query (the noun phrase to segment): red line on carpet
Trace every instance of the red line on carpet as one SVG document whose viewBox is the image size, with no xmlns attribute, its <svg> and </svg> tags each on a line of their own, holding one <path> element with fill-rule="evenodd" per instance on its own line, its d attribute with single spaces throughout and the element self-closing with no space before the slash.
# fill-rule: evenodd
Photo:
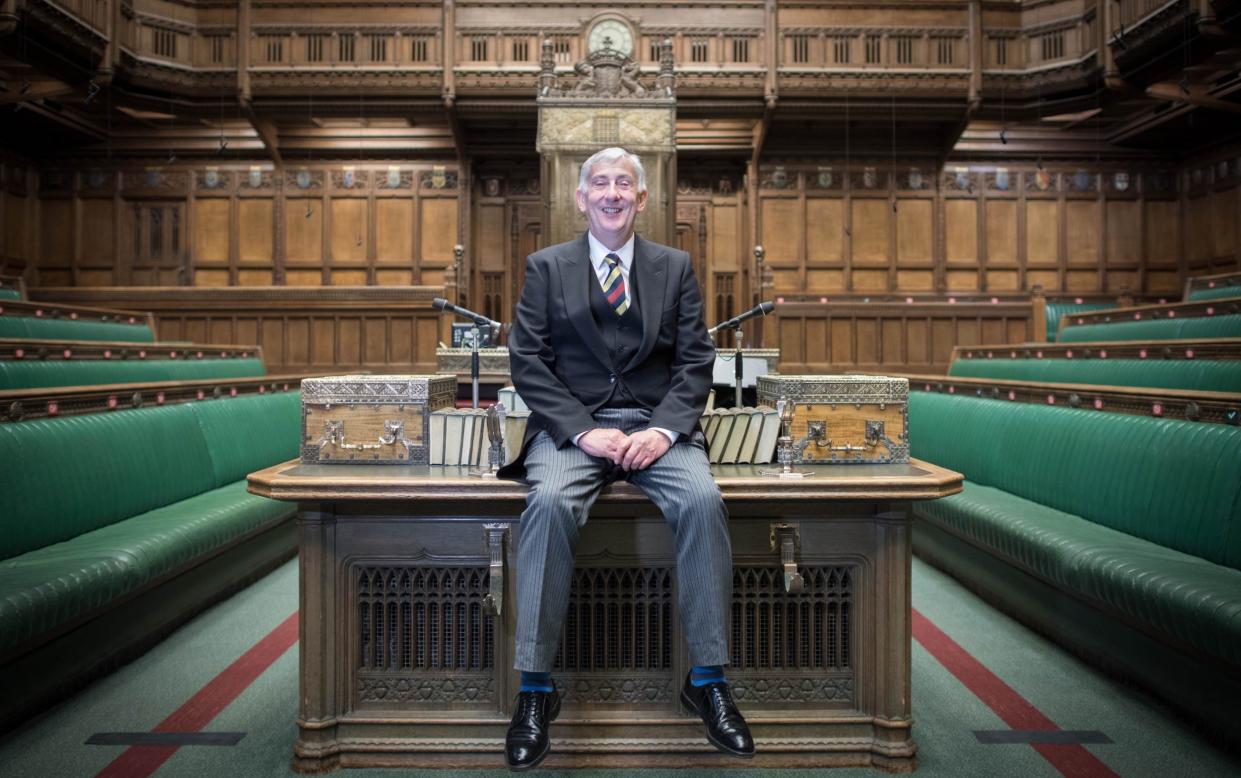
<svg viewBox="0 0 1241 778">
<path fill-rule="evenodd" d="M 192 697 L 151 731 L 157 732 L 195 732 L 204 728 L 298 640 L 298 613 L 295 612 L 204 686 Z M 132 746 L 122 753 L 98 774 L 96 778 L 145 778 L 151 775 L 178 750 L 178 746 Z"/>
<path fill-rule="evenodd" d="M 1057 725 L 918 611 L 914 609 L 912 613 L 912 635 L 929 653 L 966 686 L 969 691 L 990 708 L 1013 730 L 1055 731 L 1060 729 Z M 1067 778 L 1092 778 L 1119 777 L 1116 773 L 1084 747 L 1077 744 L 1032 744 L 1033 748 Z"/>
</svg>

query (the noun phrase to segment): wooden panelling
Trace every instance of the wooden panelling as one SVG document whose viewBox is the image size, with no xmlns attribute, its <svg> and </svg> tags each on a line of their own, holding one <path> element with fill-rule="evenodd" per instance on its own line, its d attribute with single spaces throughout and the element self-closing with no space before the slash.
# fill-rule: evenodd
<svg viewBox="0 0 1241 778">
<path fill-rule="evenodd" d="M 806 201 L 806 224 L 807 264 L 840 265 L 844 258 L 844 203 L 843 199 L 813 198 Z"/>
<path fill-rule="evenodd" d="M 40 236 L 41 260 L 43 267 L 68 267 L 71 263 L 74 250 L 74 232 L 72 228 L 74 221 L 74 201 L 67 199 L 45 199 L 40 202 L 41 215 L 40 224 L 42 228 Z"/>
<path fill-rule="evenodd" d="M 934 258 L 934 232 L 932 220 L 933 204 L 929 199 L 906 199 L 898 202 L 896 214 L 897 247 L 897 263 L 903 266 L 915 265 L 922 266 L 931 266 Z M 898 273 L 898 289 L 907 289 L 900 281 Z M 920 285 L 909 289 L 922 289 Z"/>
<path fill-rule="evenodd" d="M 239 258 L 241 262 L 250 262 L 271 263 L 273 259 L 273 241 L 274 205 L 271 199 L 246 198 L 238 201 L 238 210 Z"/>
<path fill-rule="evenodd" d="M 888 270 L 854 270 L 852 274 L 853 289 L 857 291 L 887 291 L 888 287 Z"/>
<path fill-rule="evenodd" d="M 1218 257 L 1228 256 L 1235 253 L 1237 242 L 1238 188 L 1211 193 L 1212 233 L 1214 237 L 1213 256 Z"/>
<path fill-rule="evenodd" d="M 319 270 L 299 270 L 291 269 L 286 272 L 286 285 L 291 286 L 318 286 L 322 284 L 322 272 Z"/>
<path fill-rule="evenodd" d="M 1057 202 L 1046 200 L 1031 201 L 1026 202 L 1026 232 L 1027 264 L 1031 266 L 1038 265 L 1056 265 L 1059 257 L 1059 211 Z M 1047 288 L 1058 288 L 1054 285 Z"/>
<path fill-rule="evenodd" d="M 115 255 L 114 246 L 115 212 L 113 200 L 87 198 L 80 201 L 82 225 L 82 265 L 87 266 L 101 266 L 109 267 L 113 265 Z"/>
<path fill-rule="evenodd" d="M 1066 257 L 1069 265 L 1096 266 L 1100 256 L 1101 237 L 1100 233 L 1101 223 L 1099 217 L 1100 205 L 1098 201 L 1069 200 L 1065 203 L 1066 221 Z M 1079 291 L 1070 287 L 1071 291 Z"/>
<path fill-rule="evenodd" d="M 986 263 L 988 267 L 1015 267 L 1018 262 L 1018 202 L 1011 200 L 988 200 L 986 204 Z"/>
<path fill-rule="evenodd" d="M 945 285 L 948 291 L 957 292 L 975 291 L 979 289 L 979 279 L 977 270 L 950 270 L 944 273 Z"/>
<path fill-rule="evenodd" d="M 949 264 L 962 264 L 971 265 L 977 263 L 979 259 L 977 243 L 978 213 L 978 205 L 974 199 L 957 199 L 953 198 L 944 202 L 945 217 L 946 259 Z"/>
<path fill-rule="evenodd" d="M 458 243 L 458 204 L 456 199 L 440 198 L 422 198 L 421 203 L 421 218 L 419 227 L 421 236 L 420 247 L 420 259 L 423 266 L 435 266 L 444 267 L 450 265 L 453 259 L 453 247 Z"/>
<path fill-rule="evenodd" d="M 194 285 L 204 287 L 226 287 L 230 285 L 229 270 L 205 269 L 197 269 L 194 274 Z"/>
<path fill-rule="evenodd" d="M 1019 273 L 1014 270 L 988 270 L 985 275 L 986 279 L 986 286 L 987 290 L 992 291 L 1015 292 L 1021 289 Z"/>
<path fill-rule="evenodd" d="M 1093 270 L 1074 270 L 1066 271 L 1065 276 L 1065 290 L 1072 292 L 1093 292 L 1099 290 L 1099 275 L 1097 271 Z"/>
<path fill-rule="evenodd" d="M 230 208 L 230 201 L 226 199 L 214 198 L 197 200 L 194 205 L 193 252 L 195 263 L 199 265 L 226 265 L 229 260 L 230 233 L 231 229 Z"/>
<path fill-rule="evenodd" d="M 1188 259 L 1192 262 L 1198 262 L 1210 259 L 1214 251 L 1214 238 L 1212 230 L 1212 210 L 1209 198 L 1204 196 L 1190 199 L 1187 204 L 1186 251 Z"/>
<path fill-rule="evenodd" d="M 870 199 L 854 199 L 852 203 L 852 258 L 854 266 L 865 265 L 888 265 L 890 253 L 889 242 L 889 217 L 891 210 L 886 200 Z M 878 288 L 886 289 L 886 285 Z"/>
<path fill-rule="evenodd" d="M 331 259 L 333 263 L 361 264 L 365 262 L 367 257 L 367 200 L 359 198 L 333 198 L 330 205 L 330 221 L 331 237 L 330 241 Z"/>
<path fill-rule="evenodd" d="M 330 284 L 336 286 L 363 286 L 367 284 L 367 270 L 349 270 L 333 269 L 330 274 Z"/>
<path fill-rule="evenodd" d="M 773 290 L 777 293 L 795 294 L 804 291 L 804 286 L 802 276 L 802 272 L 798 270 L 789 271 L 781 270 L 776 270 L 772 272 L 773 285 Z"/>
<path fill-rule="evenodd" d="M 1106 203 L 1107 222 L 1106 226 L 1107 238 L 1106 251 L 1108 265 L 1137 265 L 1141 259 L 1142 250 L 1141 203 L 1135 200 L 1127 201 L 1113 200 Z"/>
<path fill-rule="evenodd" d="M 96 270 L 84 269 L 78 271 L 78 284 L 81 286 L 111 286 L 114 282 L 114 275 L 112 269 Z"/>
<path fill-rule="evenodd" d="M 270 270 L 250 269 L 240 269 L 238 273 L 237 285 L 250 287 L 259 286 L 271 286 L 273 279 L 273 275 Z"/>
<path fill-rule="evenodd" d="M 1164 293 L 1178 297 L 1182 287 L 1181 275 L 1176 271 L 1148 271 L 1146 275 L 1146 286 L 1148 291 L 1154 293 Z"/>
<path fill-rule="evenodd" d="M 806 288 L 809 295 L 841 291 L 846 288 L 844 271 L 838 270 L 821 270 L 807 269 L 806 274 Z"/>
<path fill-rule="evenodd" d="M 477 206 L 474 252 L 475 261 L 481 271 L 505 271 L 507 255 L 505 248 L 507 240 L 507 231 L 504 216 L 505 210 L 503 204 L 486 204 Z"/>
<path fill-rule="evenodd" d="M 375 270 L 375 284 L 382 286 L 398 286 L 409 285 L 413 283 L 413 274 L 411 270 L 382 270 Z"/>
<path fill-rule="evenodd" d="M 766 261 L 776 266 L 801 262 L 801 237 L 805 231 L 804 215 L 801 201 L 796 199 L 768 197 L 761 199 L 761 210 L 763 245 L 766 253 Z"/>
<path fill-rule="evenodd" d="M 318 266 L 322 263 L 323 227 L 322 203 L 320 199 L 299 198 L 286 200 L 284 224 L 284 240 L 287 264 L 312 264 Z"/>
<path fill-rule="evenodd" d="M 778 336 L 781 353 L 780 371 L 786 373 L 813 372 L 841 372 L 847 370 L 889 370 L 895 372 L 945 372 L 955 344 L 1024 342 L 1028 335 L 1031 306 L 1026 302 L 935 304 L 865 303 L 859 300 L 831 300 L 827 304 L 793 303 L 778 306 L 773 334 Z"/>
<path fill-rule="evenodd" d="M 709 240 L 710 260 L 709 267 L 712 272 L 734 272 L 740 269 L 741 257 L 746 252 L 740 241 L 740 232 L 739 207 L 733 203 L 714 203 L 708 212 L 709 216 L 708 229 L 711 240 Z"/>
<path fill-rule="evenodd" d="M 912 270 L 898 270 L 897 275 L 897 287 L 903 291 L 925 292 L 934 291 L 934 275 L 932 271 Z"/>
<path fill-rule="evenodd" d="M 413 200 L 408 198 L 383 198 L 376 200 L 376 263 L 380 265 L 389 265 L 412 267 L 414 263 L 413 250 L 413 240 L 414 226 L 413 220 L 414 206 Z"/>
<path fill-rule="evenodd" d="M 1179 261 L 1181 252 L 1180 203 L 1176 201 L 1150 201 L 1146 203 L 1147 215 L 1145 232 L 1148 264 L 1152 266 L 1175 267 Z"/>
<path fill-rule="evenodd" d="M 161 339 L 263 346 L 265 367 L 269 373 L 284 372 L 357 369 L 378 372 L 435 372 L 438 314 L 430 306 L 431 298 L 443 295 L 443 288 L 421 286 L 398 290 L 371 288 L 335 291 L 328 299 L 310 290 L 284 288 L 248 289 L 237 287 L 216 290 L 196 289 L 141 290 L 131 287 L 91 290 L 79 287 L 43 290 L 48 298 L 102 307 L 152 311 Z"/>
</svg>

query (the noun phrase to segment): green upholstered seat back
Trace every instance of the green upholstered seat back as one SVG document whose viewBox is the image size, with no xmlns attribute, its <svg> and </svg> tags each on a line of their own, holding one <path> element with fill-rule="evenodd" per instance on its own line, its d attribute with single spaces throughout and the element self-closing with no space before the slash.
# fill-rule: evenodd
<svg viewBox="0 0 1241 778">
<path fill-rule="evenodd" d="M 95 414 L 0 424 L 0 463 L 4 468 L 4 491 L 0 493 L 0 559 L 7 559 L 243 479 L 248 473 L 297 456 L 300 438 L 300 392 L 293 391 Z"/>
<path fill-rule="evenodd" d="M 247 359 L 175 360 L 162 359 L 154 360 L 60 360 L 48 361 L 32 359 L 14 360 L 0 360 L 0 389 L 13 389 L 92 385 L 136 382 L 257 377 L 265 374 L 261 359 Z"/>
<path fill-rule="evenodd" d="M 1047 334 L 1047 341 L 1055 341 L 1061 317 L 1065 315 L 1116 308 L 1116 303 L 1077 303 L 1047 302 L 1045 306 Z"/>
<path fill-rule="evenodd" d="M 193 496 L 213 487 L 211 459 L 191 405 L 176 405 L 60 418 L 42 419 L 0 425 L 0 461 L 4 468 L 5 487 L 0 497 L 0 560 L 70 538 L 160 506 Z"/>
<path fill-rule="evenodd" d="M 1159 319 L 1076 325 L 1066 328 L 1060 332 L 1059 342 L 1086 342 L 1099 341 L 1191 339 L 1241 337 L 1241 314 L 1223 314 L 1211 316 L 1187 318 Z"/>
<path fill-rule="evenodd" d="M 1051 358 L 1041 359 L 972 359 L 956 359 L 950 367 L 949 376 L 974 377 L 1022 381 L 1032 381 L 1178 389 L 1201 391 L 1241 392 L 1241 360 L 1172 360 Z"/>
<path fill-rule="evenodd" d="M 24 338 L 131 342 L 154 342 L 154 335 L 145 323 L 131 325 L 126 323 L 44 318 L 0 315 L 0 338 Z"/>
<path fill-rule="evenodd" d="M 301 413 L 300 392 L 293 391 L 274 394 L 240 397 L 222 401 L 194 404 L 192 407 L 207 445 L 212 463 L 214 484 L 218 487 L 243 478 L 249 473 L 298 456 L 301 436 Z"/>
<path fill-rule="evenodd" d="M 910 396 L 909 424 L 912 455 L 962 472 L 969 481 L 996 488 L 1143 539 L 1241 570 L 1241 427 L 1139 417 L 1088 410 L 1027 404 L 915 391 Z"/>
<path fill-rule="evenodd" d="M 1199 300 L 1241 297 L 1241 285 L 1234 285 L 1223 286 L 1223 285 L 1212 288 L 1201 288 L 1192 290 L 1186 299 L 1193 301 Z"/>
<path fill-rule="evenodd" d="M 22 299 L 20 290 L 13 287 L 0 287 L 0 300 L 20 300 Z"/>
</svg>

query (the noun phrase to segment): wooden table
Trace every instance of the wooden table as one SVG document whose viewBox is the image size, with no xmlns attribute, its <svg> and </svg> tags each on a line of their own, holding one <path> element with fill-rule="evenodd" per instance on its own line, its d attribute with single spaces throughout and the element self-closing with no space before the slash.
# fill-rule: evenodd
<svg viewBox="0 0 1241 778">
<path fill-rule="evenodd" d="M 917 460 L 907 465 L 817 465 L 801 480 L 764 479 L 752 465 L 713 467 L 729 511 L 734 557 L 730 682 L 756 737 L 758 756 L 749 763 L 722 756 L 706 743 L 701 722 L 679 710 L 678 693 L 688 665 L 676 604 L 676 579 L 672 537 L 655 508 L 636 488 L 622 482 L 604 490 L 579 541 L 569 614 L 554 676 L 566 699 L 553 733 L 549 767 L 730 766 L 747 767 L 869 765 L 905 773 L 916 767 L 910 715 L 910 503 L 960 492 L 962 476 Z M 250 475 L 251 493 L 300 503 L 300 709 L 293 767 L 307 774 L 354 766 L 502 767 L 502 744 L 519 682 L 512 665 L 515 542 L 527 487 L 519 483 L 471 476 L 462 468 L 357 465 L 313 466 L 290 462 Z"/>
</svg>

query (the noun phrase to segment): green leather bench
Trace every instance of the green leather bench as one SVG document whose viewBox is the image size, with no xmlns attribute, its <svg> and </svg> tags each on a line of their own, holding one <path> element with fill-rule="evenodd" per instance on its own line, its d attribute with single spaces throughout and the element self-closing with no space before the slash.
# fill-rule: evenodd
<svg viewBox="0 0 1241 778">
<path fill-rule="evenodd" d="M 965 581 L 985 598 L 1089 658 L 1148 687 L 1234 741 L 1241 737 L 1241 718 L 1236 715 L 1241 692 L 1241 428 L 914 391 L 909 408 L 911 455 L 964 473 L 967 482 L 962 494 L 915 505 L 915 553 Z"/>
<path fill-rule="evenodd" d="M 1046 318 L 1046 338 L 1048 342 L 1055 342 L 1061 318 L 1066 315 L 1117 308 L 1117 303 L 1071 303 L 1049 302 L 1045 304 Z"/>
<path fill-rule="evenodd" d="M 956 358 L 950 366 L 948 376 L 971 377 L 1024 381 L 1181 389 L 1195 391 L 1241 392 L 1241 360 L 1178 359 L 1174 360 L 1114 358 L 1067 359 L 1063 358 L 1021 359 Z"/>
<path fill-rule="evenodd" d="M 1201 339 L 1211 338 L 1241 337 L 1241 313 L 1210 316 L 1147 320 L 1075 325 L 1063 328 L 1059 333 L 1058 342 L 1080 342 L 1138 340 Z"/>
<path fill-rule="evenodd" d="M 144 323 L 134 324 L 112 321 L 98 321 L 13 315 L 0 315 L 0 338 L 27 338 L 69 340 L 144 342 L 154 342 L 155 338 L 151 329 Z"/>
<path fill-rule="evenodd" d="M 203 607 L 240 588 L 295 553 L 294 506 L 250 495 L 246 490 L 246 474 L 297 456 L 300 433 L 300 397 L 298 391 L 211 400 L 106 413 L 0 424 L 0 459 L 5 471 L 5 489 L 0 495 L 0 648 L 0 727 L 5 727 L 153 643 Z"/>
<path fill-rule="evenodd" d="M 1199 288 L 1191 290 L 1187 296 L 1187 300 L 1202 300 L 1241 297 L 1241 284 L 1235 283 L 1228 284 L 1222 284 L 1212 288 Z"/>
<path fill-rule="evenodd" d="M 262 360 L 257 358 L 224 358 L 220 359 L 76 360 L 0 360 L 0 389 L 12 389 L 113 384 L 158 381 L 178 381 L 219 378 L 243 378 L 264 376 L 265 372 Z"/>
<path fill-rule="evenodd" d="M 23 300 L 21 291 L 17 288 L 4 286 L 0 286 L 0 300 Z"/>
</svg>

